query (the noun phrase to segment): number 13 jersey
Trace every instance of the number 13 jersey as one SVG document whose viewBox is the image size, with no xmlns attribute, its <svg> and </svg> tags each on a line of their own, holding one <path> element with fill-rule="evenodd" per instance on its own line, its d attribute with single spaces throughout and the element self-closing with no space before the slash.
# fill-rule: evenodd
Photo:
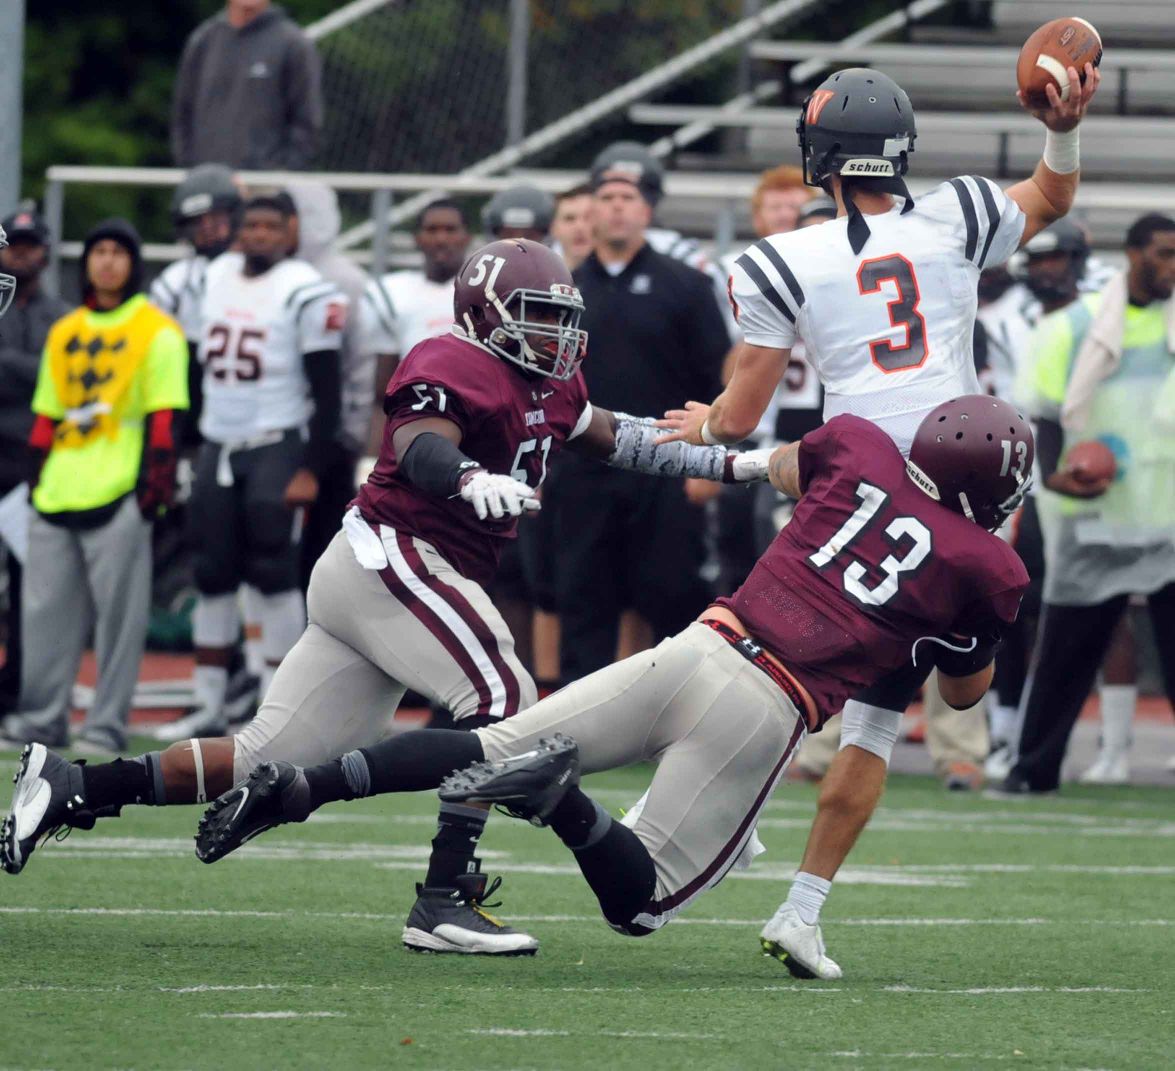
<svg viewBox="0 0 1175 1071">
<path fill-rule="evenodd" d="M 824 418 L 849 412 L 880 425 L 906 455 L 920 420 L 931 408 L 957 395 L 980 393 L 973 360 L 973 340 L 979 272 L 1005 261 L 1018 246 L 1026 218 L 1017 204 L 988 178 L 965 177 L 950 180 L 918 199 L 910 212 L 902 213 L 902 199 L 888 213 L 866 216 L 871 235 L 859 255 L 852 252 L 847 235 L 847 217 L 761 240 L 737 258 L 730 277 L 730 297 L 745 340 L 755 346 L 789 349 L 802 339 L 806 357 L 825 387 Z"/>
<path fill-rule="evenodd" d="M 717 601 L 730 607 L 751 634 L 783 661 L 814 698 L 822 721 L 838 711 L 851 696 L 910 661 L 915 644 L 917 663 L 929 665 L 936 649 L 932 639 L 952 635 L 989 641 L 1014 621 L 1029 576 L 1013 547 L 926 495 L 908 476 L 903 457 L 879 427 L 857 417 L 842 415 L 802 438 L 799 453 L 799 478 L 803 493 L 790 523 L 775 537 L 735 595 Z"/>
<path fill-rule="evenodd" d="M 212 262 L 207 270 L 203 302 L 199 357 L 203 370 L 203 405 L 199 427 L 204 438 L 217 443 L 244 442 L 267 432 L 303 427 L 314 409 L 303 367 L 304 354 L 340 350 L 347 313 L 347 298 L 307 262 L 285 258 L 258 276 L 245 276 L 243 254 L 229 251 Z"/>
</svg>

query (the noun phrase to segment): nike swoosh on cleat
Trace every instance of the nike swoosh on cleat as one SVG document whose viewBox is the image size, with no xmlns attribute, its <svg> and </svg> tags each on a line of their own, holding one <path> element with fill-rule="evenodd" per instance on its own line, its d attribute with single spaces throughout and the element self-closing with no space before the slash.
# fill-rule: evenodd
<svg viewBox="0 0 1175 1071">
<path fill-rule="evenodd" d="M 235 822 L 240 815 L 243 808 L 248 799 L 250 790 L 247 785 L 242 787 L 241 792 L 242 793 L 240 801 L 234 814 L 231 821 Z"/>
</svg>

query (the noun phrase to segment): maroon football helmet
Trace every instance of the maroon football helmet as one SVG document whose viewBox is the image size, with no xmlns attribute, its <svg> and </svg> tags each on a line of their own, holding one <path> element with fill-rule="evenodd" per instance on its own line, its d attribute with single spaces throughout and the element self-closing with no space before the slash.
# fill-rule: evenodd
<svg viewBox="0 0 1175 1071">
<path fill-rule="evenodd" d="M 560 380 L 572 378 L 586 351 L 587 332 L 579 327 L 585 304 L 562 258 L 542 244 L 526 239 L 508 239 L 493 242 L 472 252 L 455 279 L 454 310 L 456 325 L 467 337 L 530 372 Z"/>
<path fill-rule="evenodd" d="M 907 463 L 908 476 L 931 497 L 990 531 L 994 531 L 1018 508 L 1031 483 L 1035 449 L 1030 423 L 1008 402 L 986 395 L 965 395 L 939 405 L 924 418 L 916 432 Z"/>
</svg>

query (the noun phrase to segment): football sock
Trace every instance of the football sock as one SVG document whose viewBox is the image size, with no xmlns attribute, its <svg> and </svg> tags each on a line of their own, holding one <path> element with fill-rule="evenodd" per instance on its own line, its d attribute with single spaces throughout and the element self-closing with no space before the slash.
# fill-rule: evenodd
<svg viewBox="0 0 1175 1071">
<path fill-rule="evenodd" d="M 110 763 L 82 766 L 82 776 L 87 805 L 91 810 L 133 804 L 156 804 L 156 786 L 153 766 L 157 767 L 158 752 L 131 760 L 116 759 Z"/>
<path fill-rule="evenodd" d="M 608 922 L 619 927 L 626 927 L 652 898 L 656 887 L 655 866 L 646 848 L 633 831 L 615 820 L 576 786 L 570 789 L 552 813 L 549 822 L 553 830 L 573 853 L 584 877 L 597 897 L 603 915 Z"/>
<path fill-rule="evenodd" d="M 425 883 L 428 887 L 452 887 L 458 875 L 474 872 L 476 868 L 475 852 L 489 813 L 483 809 L 459 803 L 442 802 L 438 816 L 438 829 L 433 841 Z"/>
<path fill-rule="evenodd" d="M 989 704 L 989 715 L 990 735 L 993 743 L 1009 744 L 1013 742 L 1016 728 L 1017 712 L 1017 707 L 994 702 Z"/>
<path fill-rule="evenodd" d="M 194 671 L 194 691 L 198 710 L 211 710 L 223 713 L 228 679 L 228 671 L 226 667 L 196 664 Z"/>
<path fill-rule="evenodd" d="M 832 886 L 831 881 L 805 872 L 798 872 L 790 889 L 787 902 L 795 908 L 802 921 L 807 925 L 815 925 L 819 920 L 821 910 Z"/>
<path fill-rule="evenodd" d="M 476 734 L 459 731 L 425 729 L 402 734 L 370 747 L 357 750 L 304 771 L 310 787 L 312 806 L 316 808 L 327 802 L 393 792 L 419 791 L 437 788 L 448 774 L 485 758 L 482 746 Z"/>
<path fill-rule="evenodd" d="M 1102 721 L 1102 749 L 1112 755 L 1122 755 L 1129 752 L 1131 727 L 1137 700 L 1137 686 L 1122 684 L 1102 684 L 1099 690 Z"/>
</svg>

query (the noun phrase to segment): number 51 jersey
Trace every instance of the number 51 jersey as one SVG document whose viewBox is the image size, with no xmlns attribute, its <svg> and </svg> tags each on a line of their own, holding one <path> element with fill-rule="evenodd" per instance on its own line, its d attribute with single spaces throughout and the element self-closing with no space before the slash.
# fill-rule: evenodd
<svg viewBox="0 0 1175 1071">
<path fill-rule="evenodd" d="M 299 428 L 308 422 L 314 409 L 303 367 L 304 354 L 340 350 L 347 314 L 347 298 L 309 264 L 297 259 L 284 259 L 259 276 L 245 276 L 243 254 L 228 251 L 208 265 L 201 313 L 202 321 L 199 357 L 203 370 L 203 406 L 199 427 L 204 438 L 217 443 L 244 442 L 267 432 Z"/>
<path fill-rule="evenodd" d="M 1026 217 L 996 184 L 985 178 L 965 177 L 941 184 L 904 212 L 902 198 L 890 212 L 866 217 L 871 234 L 860 254 L 853 254 L 847 235 L 847 217 L 758 241 L 737 258 L 730 277 L 730 297 L 745 340 L 752 345 L 787 349 L 803 339 L 806 357 L 825 387 L 824 418 L 848 412 L 879 424 L 906 454 L 923 415 L 942 402 L 958 395 L 980 393 L 974 366 L 973 340 L 979 272 L 1005 261 L 1018 246 Z"/>
<path fill-rule="evenodd" d="M 1015 620 L 1028 577 L 1019 556 L 1007 543 L 929 497 L 908 477 L 903 456 L 883 431 L 868 421 L 848 415 L 837 417 L 801 439 L 799 473 L 803 493 L 791 522 L 778 534 L 734 596 L 718 601 L 730 607 L 753 636 L 782 660 L 815 699 L 822 722 L 842 708 L 846 700 L 910 661 L 915 644 L 918 664 L 929 665 L 935 650 L 933 639 L 952 635 L 990 640 Z"/>
</svg>

